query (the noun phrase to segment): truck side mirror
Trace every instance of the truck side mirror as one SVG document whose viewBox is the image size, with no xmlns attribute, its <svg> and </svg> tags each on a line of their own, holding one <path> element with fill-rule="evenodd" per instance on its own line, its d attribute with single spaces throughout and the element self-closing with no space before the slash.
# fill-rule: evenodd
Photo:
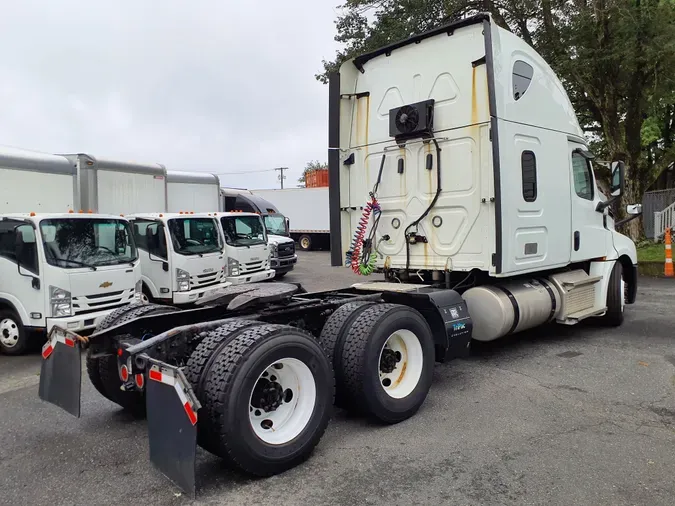
<svg viewBox="0 0 675 506">
<path fill-rule="evenodd" d="M 626 205 L 626 213 L 630 215 L 638 215 L 642 213 L 642 204 L 634 204 L 630 205 Z"/>
<path fill-rule="evenodd" d="M 21 270 L 28 270 L 22 266 L 22 261 L 27 250 L 23 233 L 21 229 L 27 227 L 31 227 L 28 225 L 20 225 L 14 228 L 15 236 L 15 257 L 17 265 L 17 272 L 22 276 L 31 278 L 32 282 L 32 288 L 39 290 L 40 288 L 40 279 L 29 273 L 27 274 Z"/>
<path fill-rule="evenodd" d="M 623 194 L 625 182 L 624 178 L 625 176 L 625 165 L 623 161 L 617 161 L 611 163 L 611 180 L 610 193 L 612 197 L 618 198 Z"/>
<path fill-rule="evenodd" d="M 290 233 L 290 222 L 289 218 L 286 218 L 286 228 L 288 233 Z"/>
</svg>

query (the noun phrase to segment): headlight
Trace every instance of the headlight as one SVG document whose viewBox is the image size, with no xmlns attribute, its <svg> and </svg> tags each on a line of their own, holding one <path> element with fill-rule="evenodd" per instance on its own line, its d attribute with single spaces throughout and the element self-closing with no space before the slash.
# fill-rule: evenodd
<svg viewBox="0 0 675 506">
<path fill-rule="evenodd" d="M 139 302 L 141 300 L 142 290 L 142 281 L 140 280 L 135 284 L 134 293 L 134 297 L 135 301 Z"/>
<path fill-rule="evenodd" d="M 190 279 L 189 281 L 190 276 L 189 272 L 181 269 L 176 269 L 176 276 L 178 288 L 178 291 L 182 292 L 190 290 Z"/>
<path fill-rule="evenodd" d="M 228 258 L 228 266 L 229 276 L 239 276 L 240 272 L 240 264 L 237 260 L 232 258 Z"/>
<path fill-rule="evenodd" d="M 272 257 L 273 258 L 278 256 L 278 245 L 275 243 L 271 243 L 269 244 L 270 250 L 270 257 Z"/>
<path fill-rule="evenodd" d="M 52 317 L 65 317 L 72 316 L 72 298 L 70 292 L 54 286 L 49 286 L 50 294 L 51 313 Z"/>
</svg>

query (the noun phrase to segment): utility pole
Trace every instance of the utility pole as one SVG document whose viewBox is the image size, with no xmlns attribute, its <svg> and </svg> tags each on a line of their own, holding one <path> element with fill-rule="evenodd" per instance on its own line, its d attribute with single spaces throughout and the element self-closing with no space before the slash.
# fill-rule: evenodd
<svg viewBox="0 0 675 506">
<path fill-rule="evenodd" d="M 284 171 L 289 169 L 286 167 L 281 167 L 273 169 L 276 171 L 280 171 L 278 178 L 280 181 L 281 185 L 281 189 L 285 188 L 284 187 L 284 178 L 285 180 L 286 176 L 284 176 Z"/>
</svg>

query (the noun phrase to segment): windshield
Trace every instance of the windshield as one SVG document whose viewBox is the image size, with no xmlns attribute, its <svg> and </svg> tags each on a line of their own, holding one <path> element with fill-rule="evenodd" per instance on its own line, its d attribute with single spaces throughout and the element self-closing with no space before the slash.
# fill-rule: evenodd
<svg viewBox="0 0 675 506">
<path fill-rule="evenodd" d="M 186 255 L 198 255 L 220 251 L 222 247 L 215 220 L 210 218 L 179 218 L 169 220 L 168 226 L 174 250 L 179 254 Z"/>
<path fill-rule="evenodd" d="M 286 221 L 284 216 L 280 214 L 275 214 L 271 215 L 265 215 L 264 220 L 265 226 L 269 234 L 276 235 L 289 236 L 288 231 L 286 225 Z"/>
<path fill-rule="evenodd" d="M 40 221 L 40 228 L 47 262 L 51 265 L 66 268 L 91 267 L 129 263 L 134 262 L 138 257 L 137 251 L 129 223 L 125 221 L 112 219 L 49 219 Z"/>
<path fill-rule="evenodd" d="M 259 216 L 232 216 L 230 217 L 221 217 L 221 223 L 227 244 L 233 246 L 248 246 L 262 244 L 266 244 L 267 240 L 263 223 Z"/>
</svg>

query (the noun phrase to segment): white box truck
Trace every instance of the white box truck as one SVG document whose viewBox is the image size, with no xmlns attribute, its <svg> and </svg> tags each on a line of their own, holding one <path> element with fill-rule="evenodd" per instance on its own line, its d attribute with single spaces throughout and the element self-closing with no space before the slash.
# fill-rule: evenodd
<svg viewBox="0 0 675 506">
<path fill-rule="evenodd" d="M 75 166 L 64 157 L 0 146 L 0 305 L 0 353 L 19 354 L 25 351 L 33 334 L 41 334 L 43 338 L 55 325 L 81 333 L 93 330 L 102 319 L 114 309 L 130 304 L 140 297 L 140 263 L 128 220 L 118 216 L 73 212 L 79 207 Z"/>
<path fill-rule="evenodd" d="M 255 195 L 249 190 L 233 188 L 221 188 L 221 210 L 249 212 L 258 214 L 263 218 L 271 251 L 271 266 L 275 271 L 275 279 L 280 279 L 293 269 L 298 259 L 295 250 L 295 242 L 290 237 L 287 218 L 270 202 L 259 196 Z"/>
<path fill-rule="evenodd" d="M 596 190 L 591 155 L 564 88 L 552 70 L 530 45 L 482 14 L 445 25 L 345 62 L 329 81 L 329 152 L 332 259 L 342 265 L 341 252 L 349 255 L 351 267 L 362 274 L 381 272 L 383 279 L 319 293 L 307 293 L 287 283 L 247 285 L 247 293 L 224 293 L 199 309 L 174 315 L 128 314 L 122 310 L 89 343 L 89 364 L 102 354 L 114 358 L 119 372 L 150 379 L 136 383 L 118 379 L 116 385 L 125 387 L 123 405 L 147 406 L 150 462 L 185 491 L 194 496 L 196 444 L 255 476 L 280 474 L 309 458 L 327 428 L 335 398 L 341 406 L 390 425 L 411 418 L 424 403 L 433 382 L 435 363 L 469 355 L 472 340 L 491 340 L 549 323 L 575 325 L 591 317 L 608 326 L 622 325 L 625 305 L 637 299 L 636 245 L 618 232 L 608 204 L 623 194 L 624 164 L 614 163 L 611 197 L 603 199 Z M 80 367 L 80 352 L 61 345 L 62 355 L 43 362 L 40 397 L 79 415 L 80 382 L 59 383 L 59 378 Z M 138 342 L 146 331 L 155 337 Z"/>
<path fill-rule="evenodd" d="M 166 175 L 167 197 L 167 211 L 173 213 L 184 211 L 195 212 L 215 212 L 220 210 L 220 182 L 217 175 L 208 173 L 167 170 Z"/>
<path fill-rule="evenodd" d="M 142 272 L 142 298 L 145 303 L 160 302 L 177 306 L 192 304 L 220 288 L 228 286 L 226 268 L 227 262 L 218 222 L 213 214 L 199 213 L 140 213 L 129 216 L 140 253 Z"/>
<path fill-rule="evenodd" d="M 329 194 L 327 186 L 319 188 L 295 188 L 260 190 L 250 190 L 253 194 L 270 202 L 288 219 L 290 237 L 296 242 L 301 250 L 328 249 L 330 244 L 329 205 Z"/>
</svg>

